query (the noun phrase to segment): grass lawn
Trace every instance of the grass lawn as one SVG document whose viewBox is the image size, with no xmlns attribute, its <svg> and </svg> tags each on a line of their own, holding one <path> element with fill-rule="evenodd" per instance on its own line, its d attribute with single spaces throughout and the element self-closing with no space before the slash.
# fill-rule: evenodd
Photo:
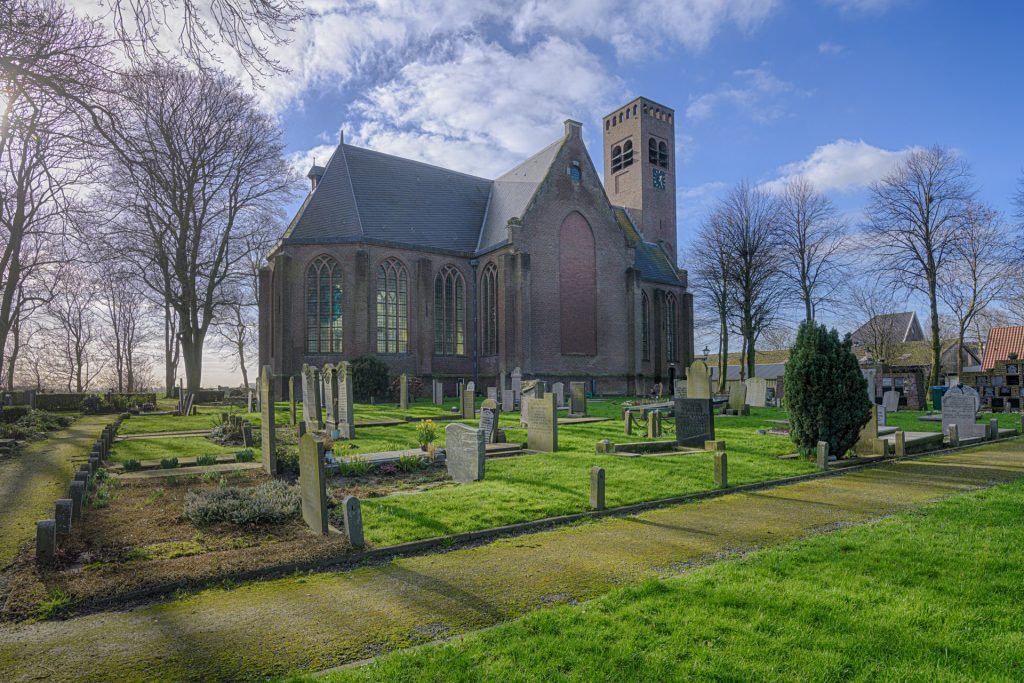
<svg viewBox="0 0 1024 683">
<path fill-rule="evenodd" d="M 1020 680 L 1024 675 L 1024 612 L 1020 520 L 1024 512 L 1024 482 L 1018 481 L 863 525 L 762 551 L 743 559 L 722 562 L 671 580 L 651 580 L 581 605 L 551 608 L 453 642 L 396 653 L 364 668 L 333 673 L 327 680 L 465 681 L 486 680 L 747 680 Z"/>
<path fill-rule="evenodd" d="M 886 420 L 889 426 L 901 427 L 906 431 L 929 432 L 941 432 L 941 421 L 920 421 L 919 417 L 928 414 L 923 411 L 900 411 L 895 413 L 887 413 Z M 999 420 L 1000 428 L 1011 429 L 1019 428 L 1021 424 L 1021 418 L 1019 413 L 981 413 L 978 422 L 986 425 L 990 419 L 995 418 Z"/>
<path fill-rule="evenodd" d="M 109 459 L 114 462 L 122 463 L 129 459 L 142 460 L 158 460 L 174 457 L 181 458 L 205 455 L 223 455 L 234 454 L 243 449 L 239 446 L 222 446 L 201 436 L 193 437 L 169 437 L 120 441 L 115 443 Z M 260 449 L 253 449 L 256 455 L 256 460 L 260 459 Z"/>
</svg>

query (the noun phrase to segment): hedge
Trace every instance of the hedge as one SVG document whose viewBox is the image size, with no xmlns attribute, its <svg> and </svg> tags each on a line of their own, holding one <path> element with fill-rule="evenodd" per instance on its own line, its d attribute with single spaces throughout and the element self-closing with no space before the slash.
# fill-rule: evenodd
<svg viewBox="0 0 1024 683">
<path fill-rule="evenodd" d="M 90 392 L 86 393 L 36 393 L 34 408 L 51 411 L 77 411 L 81 409 L 83 400 L 88 396 L 98 396 L 101 400 L 105 401 L 108 394 L 101 392 Z M 114 393 L 108 395 L 114 397 L 122 397 L 133 403 L 156 403 L 156 393 L 132 393 L 118 394 Z"/>
<path fill-rule="evenodd" d="M 226 392 L 222 390 L 204 390 L 202 389 L 195 392 L 195 403 L 199 404 L 210 403 L 218 403 L 223 401 Z M 173 397 L 178 398 L 178 388 L 175 388 Z"/>
</svg>

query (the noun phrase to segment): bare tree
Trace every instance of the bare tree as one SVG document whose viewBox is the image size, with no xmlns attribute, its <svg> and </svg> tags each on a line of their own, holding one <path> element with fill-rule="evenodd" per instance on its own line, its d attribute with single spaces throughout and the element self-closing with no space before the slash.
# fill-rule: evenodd
<svg viewBox="0 0 1024 683">
<path fill-rule="evenodd" d="M 727 250 L 725 216 L 720 207 L 710 214 L 701 225 L 693 246 L 694 260 L 691 269 L 694 280 L 694 287 L 702 306 L 712 313 L 717 320 L 719 347 L 718 357 L 719 377 L 718 392 L 725 392 L 729 347 L 730 322 L 733 315 L 733 300 L 730 294 L 731 281 L 730 274 L 730 254 Z"/>
<path fill-rule="evenodd" d="M 134 273 L 126 267 L 115 262 L 103 264 L 103 273 L 95 278 L 98 287 L 104 331 L 101 336 L 101 340 L 106 349 L 112 373 L 112 383 L 118 392 L 134 392 L 140 390 L 139 377 L 140 364 L 147 358 L 143 347 L 153 339 L 153 330 L 149 322 L 150 307 L 145 294 Z"/>
<path fill-rule="evenodd" d="M 52 353 L 61 365 L 60 376 L 67 391 L 81 392 L 86 390 L 103 371 L 105 366 L 100 353 L 100 321 L 98 313 L 99 304 L 98 289 L 81 269 L 69 267 L 61 280 L 54 297 L 47 306 L 47 314 L 52 323 L 51 333 Z"/>
<path fill-rule="evenodd" d="M 108 228 L 127 249 L 125 256 L 155 294 L 173 311 L 189 391 L 197 391 L 201 385 L 203 350 L 207 335 L 229 288 L 246 276 L 253 249 L 266 242 L 258 233 L 273 223 L 263 217 L 277 214 L 292 185 L 292 174 L 284 159 L 280 134 L 275 121 L 256 107 L 253 97 L 242 92 L 236 80 L 209 71 L 195 72 L 176 65 L 156 65 L 129 73 L 121 80 L 121 142 L 111 154 L 104 201 L 117 211 Z"/>
<path fill-rule="evenodd" d="M 969 168 L 951 151 L 937 146 L 924 150 L 913 150 L 888 176 L 871 185 L 871 198 L 867 211 L 866 235 L 870 240 L 883 274 L 900 287 L 923 294 L 928 300 L 932 351 L 931 385 L 938 384 L 941 372 L 941 339 L 938 314 L 938 293 L 939 279 L 950 258 L 956 258 L 966 212 L 973 195 Z"/>
<path fill-rule="evenodd" d="M 814 188 L 812 183 L 801 177 L 789 182 L 780 196 L 781 227 L 779 235 L 782 248 L 779 257 L 782 264 L 781 273 L 789 282 L 796 295 L 803 304 L 805 320 L 813 320 L 817 307 L 824 303 L 834 303 L 843 281 L 842 266 L 840 255 L 845 229 L 832 202 Z"/>
<path fill-rule="evenodd" d="M 937 290 L 939 298 L 948 310 L 955 330 L 958 344 L 957 363 L 958 374 L 963 371 L 961 347 L 974 320 L 1009 290 L 1012 271 L 1012 254 L 997 212 L 989 207 L 974 203 L 968 208 L 963 225 L 961 237 L 956 246 L 955 256 L 944 270 L 939 273 Z"/>
<path fill-rule="evenodd" d="M 769 193 L 742 181 L 721 202 L 717 210 L 721 212 L 723 245 L 729 258 L 730 294 L 738 321 L 738 328 L 743 340 L 743 365 L 740 376 L 754 377 L 756 362 L 756 344 L 761 334 L 775 324 L 786 301 L 779 253 L 780 213 L 779 202 Z"/>
<path fill-rule="evenodd" d="M 893 362 L 901 346 L 904 331 L 897 326 L 897 306 L 894 299 L 892 287 L 872 276 L 868 276 L 847 289 L 845 308 L 854 319 L 864 321 L 859 327 L 854 338 L 855 345 L 865 350 L 870 363 L 880 368 Z"/>
</svg>

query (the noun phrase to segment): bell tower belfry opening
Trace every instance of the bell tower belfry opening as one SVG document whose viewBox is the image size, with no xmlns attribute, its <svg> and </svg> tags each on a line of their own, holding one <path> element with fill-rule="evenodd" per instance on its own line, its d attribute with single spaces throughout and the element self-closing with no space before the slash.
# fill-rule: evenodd
<svg viewBox="0 0 1024 683">
<path fill-rule="evenodd" d="M 606 191 L 612 203 L 628 209 L 646 240 L 663 244 L 671 256 L 673 263 L 677 263 L 675 165 L 674 110 L 643 97 L 639 97 L 604 117 L 604 180 Z"/>
</svg>

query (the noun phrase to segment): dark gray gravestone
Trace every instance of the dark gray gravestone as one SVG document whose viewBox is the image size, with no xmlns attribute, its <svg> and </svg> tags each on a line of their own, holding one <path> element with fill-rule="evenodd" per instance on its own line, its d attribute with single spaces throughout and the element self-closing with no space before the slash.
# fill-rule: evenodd
<svg viewBox="0 0 1024 683">
<path fill-rule="evenodd" d="M 485 434 L 486 443 L 497 443 L 497 437 L 498 419 L 500 411 L 495 400 L 488 398 L 482 404 L 480 411 L 480 416 L 479 427 Z"/>
<path fill-rule="evenodd" d="M 362 548 L 365 544 L 364 540 L 363 527 L 360 502 L 358 498 L 354 496 L 346 496 L 343 501 L 343 513 L 345 532 L 350 544 L 354 548 Z"/>
<path fill-rule="evenodd" d="M 605 471 L 602 467 L 591 467 L 590 478 L 590 508 L 597 510 L 601 510 L 605 509 Z"/>
<path fill-rule="evenodd" d="M 446 443 L 445 451 L 447 471 L 455 482 L 465 483 L 484 479 L 485 465 L 485 443 L 486 435 L 482 429 L 478 429 L 459 423 L 451 423 L 445 427 Z"/>
<path fill-rule="evenodd" d="M 299 480 L 301 495 L 301 509 L 303 519 L 316 534 L 324 535 L 328 534 L 328 514 L 323 445 L 310 434 L 306 434 L 300 439 L 299 450 Z"/>
<path fill-rule="evenodd" d="M 55 504 L 55 515 L 56 529 L 58 534 L 68 534 L 71 532 L 73 516 L 73 501 L 70 499 L 58 499 Z"/>
<path fill-rule="evenodd" d="M 289 420 L 289 426 L 295 426 L 297 422 L 297 407 L 296 400 L 295 377 L 291 375 L 288 380 Z"/>
<path fill-rule="evenodd" d="M 274 393 L 273 386 L 274 381 L 271 366 L 265 364 L 262 369 L 260 382 L 261 402 L 260 410 L 261 414 L 261 445 L 264 470 L 272 476 L 276 476 L 277 472 L 276 447 L 276 435 L 273 397 Z"/>
<path fill-rule="evenodd" d="M 79 519 L 81 518 L 85 496 L 85 483 L 78 481 L 72 481 L 69 486 L 69 497 L 72 501 L 72 515 L 73 519 Z"/>
<path fill-rule="evenodd" d="M 586 389 L 586 384 L 583 382 L 570 382 L 570 400 L 569 415 L 573 417 L 581 417 L 586 416 L 587 412 Z"/>
<path fill-rule="evenodd" d="M 41 520 L 36 522 L 36 560 L 41 563 L 47 564 L 51 563 L 54 559 L 56 551 L 56 525 L 55 520 Z"/>
<path fill-rule="evenodd" d="M 714 454 L 714 480 L 717 488 L 728 488 L 728 466 L 727 453 L 723 451 L 719 451 Z"/>
<path fill-rule="evenodd" d="M 710 399 L 700 398 L 675 398 L 674 403 L 674 408 L 676 428 L 676 441 L 679 445 L 697 448 L 703 448 L 705 441 L 711 441 L 715 439 L 715 433 L 712 403 Z"/>
</svg>

